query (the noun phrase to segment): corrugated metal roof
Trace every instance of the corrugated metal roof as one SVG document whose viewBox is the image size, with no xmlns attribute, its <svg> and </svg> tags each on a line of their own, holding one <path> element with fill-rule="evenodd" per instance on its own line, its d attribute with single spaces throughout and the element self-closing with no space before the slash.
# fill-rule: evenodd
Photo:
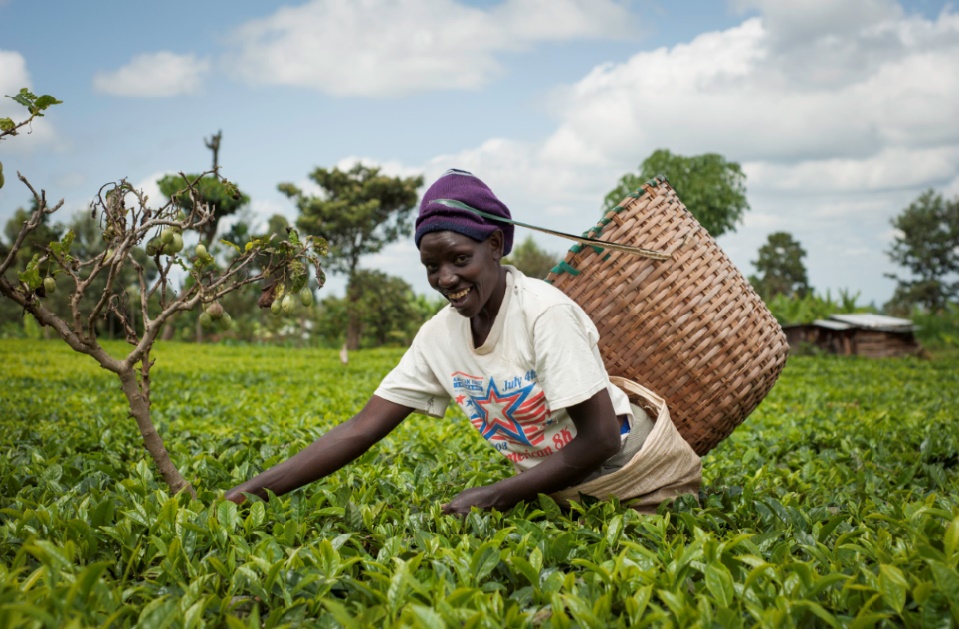
<svg viewBox="0 0 959 629">
<path fill-rule="evenodd" d="M 913 325 L 910 320 L 883 315 L 871 314 L 837 314 L 830 315 L 830 319 L 851 325 L 856 327 L 889 331 L 904 332 L 913 330 Z"/>
<path fill-rule="evenodd" d="M 837 321 L 818 319 L 813 321 L 813 325 L 833 330 L 845 330 L 853 328 L 853 325 Z"/>
</svg>

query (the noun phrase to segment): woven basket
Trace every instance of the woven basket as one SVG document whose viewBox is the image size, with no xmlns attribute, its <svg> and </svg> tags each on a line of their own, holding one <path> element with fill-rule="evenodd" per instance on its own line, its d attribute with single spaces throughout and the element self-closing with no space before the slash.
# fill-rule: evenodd
<svg viewBox="0 0 959 629">
<path fill-rule="evenodd" d="M 600 347 L 609 375 L 635 380 L 665 398 L 678 431 L 699 455 L 704 455 L 732 432 L 755 409 L 775 383 L 785 363 L 788 347 L 782 328 L 746 280 L 702 226 L 693 218 L 664 178 L 656 178 L 632 194 L 584 235 L 673 254 L 671 259 L 662 261 L 576 244 L 546 279 L 566 293 L 590 315 L 601 334 Z"/>
</svg>

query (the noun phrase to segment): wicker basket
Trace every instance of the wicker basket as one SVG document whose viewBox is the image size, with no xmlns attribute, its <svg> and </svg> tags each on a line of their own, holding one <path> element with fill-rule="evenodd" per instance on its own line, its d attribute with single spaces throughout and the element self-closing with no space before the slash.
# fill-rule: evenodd
<svg viewBox="0 0 959 629">
<path fill-rule="evenodd" d="M 663 177 L 642 186 L 584 235 L 673 254 L 670 260 L 660 261 L 591 246 L 575 245 L 546 279 L 575 300 L 592 318 L 601 334 L 600 347 L 609 374 L 636 381 L 664 397 L 679 431 L 699 455 L 705 454 L 727 436 L 753 411 L 771 389 L 785 364 L 788 348 L 784 332 L 760 298 L 704 228 L 693 218 Z"/>
</svg>

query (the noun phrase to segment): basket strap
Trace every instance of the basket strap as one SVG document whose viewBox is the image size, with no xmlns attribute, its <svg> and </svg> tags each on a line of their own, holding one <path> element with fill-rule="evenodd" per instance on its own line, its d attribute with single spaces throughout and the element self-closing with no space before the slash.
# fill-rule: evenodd
<svg viewBox="0 0 959 629">
<path fill-rule="evenodd" d="M 520 222 L 484 212 L 457 200 L 449 199 L 436 199 L 434 202 L 453 208 L 465 210 L 494 221 L 511 224 L 567 239 L 586 245 L 614 250 L 629 253 L 656 260 L 669 260 L 673 255 L 623 244 L 605 241 L 585 236 L 577 236 Z"/>
</svg>

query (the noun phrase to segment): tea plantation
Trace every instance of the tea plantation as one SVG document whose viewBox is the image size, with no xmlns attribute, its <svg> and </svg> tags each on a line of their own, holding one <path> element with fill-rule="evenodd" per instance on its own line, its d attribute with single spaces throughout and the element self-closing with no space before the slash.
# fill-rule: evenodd
<svg viewBox="0 0 959 629">
<path fill-rule="evenodd" d="M 238 506 L 216 500 L 223 490 L 288 456 L 358 409 L 401 354 L 400 349 L 359 352 L 343 367 L 333 351 L 165 344 L 157 349 L 153 377 L 153 414 L 173 459 L 198 492 L 199 500 L 170 495 L 154 473 L 115 378 L 59 342 L 0 341 L 0 627 L 276 627 L 280 626 L 357 627 L 657 627 L 956 626 L 959 619 L 959 356 L 878 361 L 794 356 L 768 399 L 730 438 L 704 458 L 703 502 L 682 501 L 648 517 L 608 502 L 592 502 L 563 513 L 548 497 L 503 513 L 474 513 L 464 519 L 442 515 L 439 506 L 464 487 L 496 481 L 511 469 L 458 414 L 440 422 L 415 415 L 356 463 L 327 479 L 276 500 Z"/>
</svg>

